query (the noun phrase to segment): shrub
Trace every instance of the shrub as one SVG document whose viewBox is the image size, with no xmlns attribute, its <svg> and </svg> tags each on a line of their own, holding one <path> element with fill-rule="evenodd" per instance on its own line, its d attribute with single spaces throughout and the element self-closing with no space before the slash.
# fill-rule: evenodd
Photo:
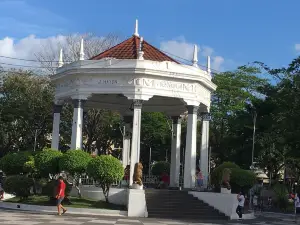
<svg viewBox="0 0 300 225">
<path fill-rule="evenodd" d="M 59 167 L 61 171 L 65 171 L 69 173 L 74 178 L 75 184 L 74 184 L 78 191 L 78 196 L 81 197 L 81 192 L 79 186 L 79 180 L 80 176 L 82 173 L 86 173 L 88 164 L 92 158 L 91 155 L 81 150 L 69 150 L 60 158 L 59 163 Z"/>
<path fill-rule="evenodd" d="M 33 181 L 32 179 L 27 177 L 28 176 L 20 175 L 12 175 L 14 176 L 9 176 L 5 179 L 3 187 L 6 193 L 14 194 L 18 197 L 23 198 L 28 198 L 26 197 L 30 196 L 30 190 L 33 185 Z"/>
<path fill-rule="evenodd" d="M 274 202 L 276 206 L 280 209 L 285 211 L 288 207 L 289 203 L 288 202 L 288 191 L 285 185 L 283 184 L 275 184 L 272 188 L 276 196 L 276 198 Z"/>
<path fill-rule="evenodd" d="M 59 160 L 59 167 L 61 171 L 65 171 L 69 173 L 74 176 L 74 175 L 79 174 L 86 173 L 87 168 L 88 164 L 92 158 L 91 155 L 81 150 L 68 150 Z"/>
<path fill-rule="evenodd" d="M 168 162 L 162 161 L 158 161 L 160 162 L 157 162 L 153 165 L 151 170 L 153 175 L 157 176 L 161 176 L 164 173 L 170 174 L 170 163 Z"/>
<path fill-rule="evenodd" d="M 124 174 L 124 170 L 122 165 L 120 161 L 112 156 L 106 155 L 102 155 L 94 158 L 89 162 L 87 169 L 88 174 L 99 183 L 103 191 L 104 197 L 105 195 L 106 202 L 108 202 L 109 191 L 110 187 L 114 182 L 118 182 L 123 178 Z"/>
<path fill-rule="evenodd" d="M 215 168 L 212 172 L 211 177 L 211 182 L 215 187 L 219 188 L 222 181 L 223 171 L 226 168 L 230 168 L 228 169 L 235 168 L 240 168 L 239 166 L 234 163 L 230 162 L 224 162 L 219 166 Z"/>
<path fill-rule="evenodd" d="M 256 180 L 256 174 L 251 171 L 235 168 L 231 168 L 231 181 L 230 181 L 232 189 L 232 192 L 237 193 L 241 191 L 242 189 L 245 193 L 246 192 L 255 184 Z"/>
<path fill-rule="evenodd" d="M 59 160 L 62 155 L 62 153 L 57 150 L 50 149 L 46 149 L 36 154 L 34 158 L 35 162 L 36 169 L 37 169 L 42 177 L 49 177 L 49 174 L 54 175 L 59 173 Z"/>
<path fill-rule="evenodd" d="M 1 158 L 0 162 L 0 166 L 3 172 L 7 175 L 16 175 L 29 172 L 28 169 L 29 168 L 25 165 L 29 162 L 33 161 L 33 157 L 30 152 L 19 152 L 15 153 L 10 153 Z"/>
</svg>

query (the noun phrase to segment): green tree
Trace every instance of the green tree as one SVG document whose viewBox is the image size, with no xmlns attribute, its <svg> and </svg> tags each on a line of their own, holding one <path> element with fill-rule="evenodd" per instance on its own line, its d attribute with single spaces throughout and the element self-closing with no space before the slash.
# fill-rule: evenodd
<svg viewBox="0 0 300 225">
<path fill-rule="evenodd" d="M 0 167 L 3 172 L 7 175 L 17 175 L 25 173 L 26 174 L 32 172 L 34 165 L 32 165 L 33 161 L 33 157 L 30 152 L 19 152 L 15 153 L 10 153 L 6 155 L 0 159 Z"/>
<path fill-rule="evenodd" d="M 86 115 L 84 119 L 84 125 L 83 132 L 85 137 L 84 150 L 91 153 L 93 150 L 97 149 L 99 154 L 112 154 L 117 157 L 112 151 L 111 146 L 120 144 L 122 141 L 122 134 L 120 129 L 121 127 L 120 115 L 115 112 L 110 110 L 106 110 L 90 109 Z"/>
<path fill-rule="evenodd" d="M 151 161 L 161 161 L 170 160 L 171 148 L 171 136 L 172 122 L 164 113 L 156 112 L 142 112 L 141 131 L 141 161 L 144 167 L 144 171 L 148 171 L 149 156 L 150 156 L 149 152 L 151 147 Z"/>
<path fill-rule="evenodd" d="M 122 165 L 120 161 L 116 158 L 112 156 L 108 155 L 102 155 L 96 157 L 92 159 L 88 165 L 87 169 L 89 176 L 90 176 L 97 181 L 102 189 L 107 203 L 108 201 L 109 203 L 109 192 L 110 188 L 113 183 L 118 182 L 123 178 L 124 174 L 124 170 Z"/>
<path fill-rule="evenodd" d="M 60 171 L 64 171 L 68 173 L 72 176 L 73 180 L 73 184 L 76 188 L 78 192 L 78 196 L 81 197 L 81 193 L 79 185 L 79 181 L 81 177 L 81 175 L 87 172 L 87 167 L 89 163 L 92 158 L 91 155 L 81 150 L 68 150 L 59 160 L 59 165 Z"/>
<path fill-rule="evenodd" d="M 216 74 L 213 79 L 213 82 L 218 86 L 216 92 L 212 95 L 211 113 L 212 115 L 210 139 L 214 158 L 217 164 L 227 160 L 235 161 L 239 161 L 240 157 L 236 157 L 242 152 L 251 153 L 251 149 L 250 144 L 252 139 L 251 135 L 252 133 L 251 129 L 247 128 L 252 122 L 251 108 L 253 104 L 260 96 L 260 89 L 267 83 L 266 79 L 259 78 L 260 70 L 255 67 L 242 66 L 235 71 Z M 251 164 L 249 160 L 249 154 L 246 159 Z"/>
<path fill-rule="evenodd" d="M 3 84 L 0 97 L 0 121 L 1 125 L 0 134 L 0 150 L 2 155 L 7 153 L 9 151 L 19 150 L 24 151 L 36 149 L 41 149 L 49 143 L 48 139 L 48 135 L 51 131 L 53 95 L 53 89 L 48 78 L 25 71 L 15 71 L 13 70 L 4 74 Z M 36 146 L 35 145 L 35 136 L 36 138 Z"/>
<path fill-rule="evenodd" d="M 59 161 L 63 154 L 59 151 L 51 149 L 44 149 L 44 150 L 36 154 L 34 160 L 35 158 L 35 164 L 37 169 L 41 176 L 45 178 L 49 178 L 49 176 L 52 178 L 60 172 L 59 165 Z"/>
</svg>

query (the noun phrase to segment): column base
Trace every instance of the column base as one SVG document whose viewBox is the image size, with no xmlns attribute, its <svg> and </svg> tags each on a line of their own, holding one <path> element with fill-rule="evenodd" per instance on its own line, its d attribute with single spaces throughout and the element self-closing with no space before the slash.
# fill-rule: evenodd
<svg viewBox="0 0 300 225">
<path fill-rule="evenodd" d="M 172 186 L 168 187 L 169 190 L 181 190 L 181 187 L 170 187 Z"/>
</svg>

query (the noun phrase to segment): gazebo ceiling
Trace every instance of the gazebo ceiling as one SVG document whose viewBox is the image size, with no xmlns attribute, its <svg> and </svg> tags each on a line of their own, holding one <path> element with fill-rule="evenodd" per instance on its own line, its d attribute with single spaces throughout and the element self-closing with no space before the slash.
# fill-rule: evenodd
<svg viewBox="0 0 300 225">
<path fill-rule="evenodd" d="M 128 99 L 124 95 L 120 94 L 93 94 L 88 100 L 85 105 L 86 109 L 91 108 L 98 108 L 115 110 L 121 112 L 125 114 L 130 112 L 131 110 L 132 101 Z M 172 115 L 179 115 L 186 111 L 186 105 L 183 100 L 177 98 L 173 98 L 160 96 L 153 96 L 152 98 L 144 102 L 143 107 L 143 111 L 148 112 L 164 112 L 171 116 Z"/>
<path fill-rule="evenodd" d="M 141 42 L 141 38 L 137 36 L 133 35 L 132 37 L 109 49 L 91 58 L 90 60 L 98 60 L 106 58 L 125 59 L 138 59 L 138 55 Z M 142 50 L 145 54 L 143 56 L 145 60 L 158 61 L 158 62 L 169 61 L 174 62 L 179 64 L 178 62 L 161 51 L 155 47 L 144 40 L 142 40 Z"/>
</svg>

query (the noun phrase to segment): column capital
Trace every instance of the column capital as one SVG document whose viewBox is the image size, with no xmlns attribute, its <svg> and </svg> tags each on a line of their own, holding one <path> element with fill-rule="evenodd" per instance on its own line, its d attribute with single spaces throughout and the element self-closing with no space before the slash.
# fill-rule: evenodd
<svg viewBox="0 0 300 225">
<path fill-rule="evenodd" d="M 142 107 L 143 100 L 138 99 L 134 99 L 136 100 L 133 100 L 133 102 L 130 108 L 132 109 L 130 110 L 137 109 L 141 109 Z"/>
<path fill-rule="evenodd" d="M 180 116 L 172 116 L 171 118 L 173 122 L 173 124 L 181 124 L 182 119 L 181 118 Z"/>
<path fill-rule="evenodd" d="M 210 121 L 211 119 L 211 114 L 207 112 L 201 112 L 201 115 L 202 121 Z"/>
<path fill-rule="evenodd" d="M 187 107 L 188 111 L 188 114 L 197 114 L 198 112 L 199 106 L 189 105 Z"/>
<path fill-rule="evenodd" d="M 53 109 L 53 113 L 61 113 L 63 105 L 62 107 L 62 105 L 54 104 Z"/>
<path fill-rule="evenodd" d="M 84 104 L 86 101 L 87 100 L 81 99 L 73 99 L 73 102 L 74 108 L 83 108 Z"/>
</svg>

